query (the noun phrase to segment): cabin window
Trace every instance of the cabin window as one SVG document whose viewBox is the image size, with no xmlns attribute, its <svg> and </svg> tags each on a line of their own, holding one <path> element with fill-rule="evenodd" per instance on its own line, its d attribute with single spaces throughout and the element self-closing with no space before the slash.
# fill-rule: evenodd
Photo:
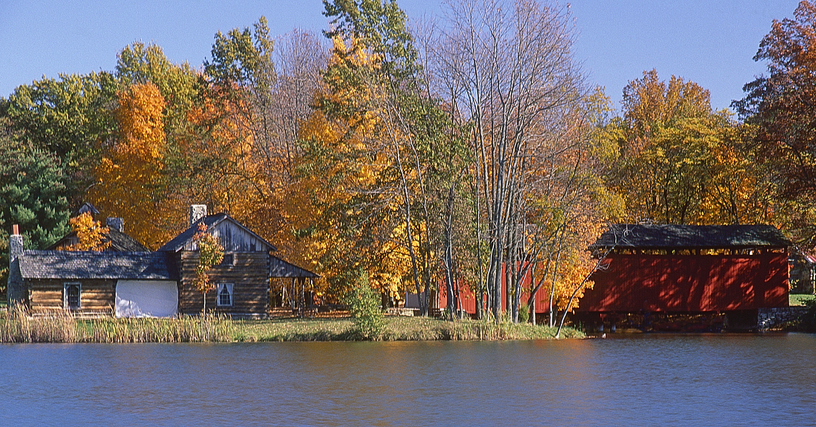
<svg viewBox="0 0 816 427">
<path fill-rule="evenodd" d="M 223 255 L 221 263 L 218 265 L 225 266 L 235 266 L 235 254 L 233 253 L 228 253 Z"/>
<path fill-rule="evenodd" d="M 233 284 L 227 284 L 223 283 L 218 285 L 217 290 L 217 306 L 233 306 Z"/>
<path fill-rule="evenodd" d="M 64 309 L 75 310 L 81 308 L 81 301 L 80 297 L 81 293 L 81 283 L 64 283 Z"/>
</svg>

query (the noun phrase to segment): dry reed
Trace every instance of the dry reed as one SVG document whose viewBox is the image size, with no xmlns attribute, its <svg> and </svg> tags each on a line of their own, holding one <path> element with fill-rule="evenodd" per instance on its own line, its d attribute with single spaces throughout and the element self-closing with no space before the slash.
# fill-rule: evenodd
<svg viewBox="0 0 816 427">
<path fill-rule="evenodd" d="M 33 316 L 22 307 L 15 307 L 9 311 L 6 317 L 0 319 L 0 343 L 39 343 L 43 342 L 56 343 L 134 343 L 157 342 L 222 342 L 231 341 L 234 334 L 232 321 L 224 316 L 186 317 L 166 319 L 142 318 L 102 318 L 86 319 L 78 318 L 68 311 L 58 310 L 41 313 Z"/>
<path fill-rule="evenodd" d="M 353 331 L 353 323 L 350 318 L 235 320 L 223 316 L 185 317 L 166 319 L 144 318 L 101 318 L 85 319 L 76 317 L 69 312 L 60 310 L 32 315 L 22 308 L 16 307 L 0 319 L 0 343 L 87 343 L 208 342 L 303 341 L 350 341 L 359 339 Z M 376 339 L 385 341 L 408 340 L 490 340 L 553 339 L 556 328 L 504 322 L 499 323 L 473 320 L 458 320 L 454 322 L 433 318 L 411 317 L 387 317 L 383 331 Z M 564 329 L 561 334 L 566 338 L 583 336 L 582 332 L 572 329 Z"/>
</svg>

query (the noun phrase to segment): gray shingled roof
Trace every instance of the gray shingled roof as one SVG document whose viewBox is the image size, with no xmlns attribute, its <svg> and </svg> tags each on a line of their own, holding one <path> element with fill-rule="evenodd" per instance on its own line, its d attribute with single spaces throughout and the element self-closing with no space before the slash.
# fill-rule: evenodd
<svg viewBox="0 0 816 427">
<path fill-rule="evenodd" d="M 131 279 L 179 280 L 171 266 L 172 261 L 168 253 L 160 252 L 96 252 L 74 251 L 42 251 L 26 250 L 19 258 L 21 274 L 23 278 L 30 279 Z"/>
<path fill-rule="evenodd" d="M 109 232 L 107 236 L 111 242 L 111 247 L 118 251 L 127 252 L 136 252 L 149 251 L 149 249 L 131 236 L 114 229 L 109 229 Z"/>
<path fill-rule="evenodd" d="M 274 256 L 270 256 L 270 266 L 269 277 L 278 278 L 318 278 L 320 276 L 312 272 L 299 267 Z"/>
<path fill-rule="evenodd" d="M 669 249 L 693 249 L 756 248 L 760 247 L 783 248 L 792 244 L 776 227 L 768 225 L 748 225 L 702 226 L 654 224 L 650 225 L 624 224 L 615 224 L 610 227 L 589 249 L 616 247 L 616 248 Z"/>
<path fill-rule="evenodd" d="M 253 232 L 225 213 L 219 213 L 221 214 L 211 215 L 201 218 L 186 230 L 162 246 L 157 251 L 177 252 L 193 239 L 198 230 L 198 224 L 202 222 L 210 229 L 214 227 L 221 222 L 225 220 L 229 220 L 253 236 L 267 245 L 271 251 L 276 251 L 275 247 L 257 234 Z"/>
</svg>

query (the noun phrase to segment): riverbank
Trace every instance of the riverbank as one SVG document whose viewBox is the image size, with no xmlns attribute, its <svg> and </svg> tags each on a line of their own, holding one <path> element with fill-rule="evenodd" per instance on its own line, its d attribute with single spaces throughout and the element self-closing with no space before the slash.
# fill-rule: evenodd
<svg viewBox="0 0 816 427">
<path fill-rule="evenodd" d="M 59 311 L 50 315 L 37 317 L 15 316 L 0 318 L 0 343 L 129 343 L 152 342 L 262 342 L 289 341 L 358 341 L 353 322 L 350 318 L 236 320 L 211 316 L 204 319 L 196 317 L 187 317 L 175 319 L 116 319 L 112 318 L 78 319 Z M 410 317 L 386 317 L 384 326 L 377 339 L 382 341 L 473 340 L 515 340 L 554 339 L 555 328 L 525 324 L 499 323 L 471 320 L 458 320 L 454 322 L 432 318 Z M 574 329 L 566 328 L 562 332 L 563 338 L 582 338 L 584 333 Z"/>
</svg>

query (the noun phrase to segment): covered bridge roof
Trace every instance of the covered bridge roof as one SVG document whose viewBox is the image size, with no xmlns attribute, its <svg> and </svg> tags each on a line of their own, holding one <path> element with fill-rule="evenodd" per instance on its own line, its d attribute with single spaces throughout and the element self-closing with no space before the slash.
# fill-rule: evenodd
<svg viewBox="0 0 816 427">
<path fill-rule="evenodd" d="M 27 250 L 18 258 L 22 277 L 28 279 L 107 279 L 178 280 L 177 274 L 172 273 L 177 269 L 169 267 L 172 261 L 166 252 L 108 252 L 76 251 L 49 251 Z"/>
<path fill-rule="evenodd" d="M 641 225 L 637 224 L 614 224 L 607 230 L 589 249 L 609 248 L 654 249 L 723 249 L 758 248 L 762 247 L 773 248 L 783 248 L 792 244 L 776 227 L 768 225 L 749 225 L 703 226 L 660 224 Z"/>
</svg>

